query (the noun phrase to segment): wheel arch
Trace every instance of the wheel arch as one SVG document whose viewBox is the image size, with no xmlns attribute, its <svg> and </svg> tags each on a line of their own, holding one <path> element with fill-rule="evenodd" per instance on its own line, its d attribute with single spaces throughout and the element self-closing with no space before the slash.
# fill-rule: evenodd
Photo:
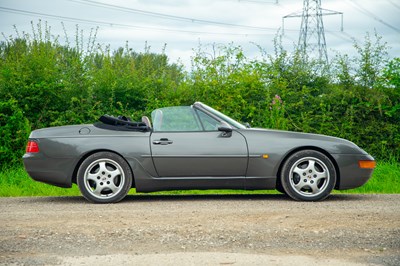
<svg viewBox="0 0 400 266">
<path fill-rule="evenodd" d="M 85 159 L 94 154 L 100 152 L 110 152 L 115 154 L 121 157 L 127 163 L 132 174 L 132 182 L 131 187 L 134 188 L 135 186 L 135 180 L 134 173 L 130 164 L 123 155 L 113 150 L 105 149 L 95 149 L 97 150 L 92 150 L 82 155 L 81 157 L 76 164 L 72 176 L 72 183 L 78 184 L 77 183 L 77 174 L 80 167 Z"/>
<path fill-rule="evenodd" d="M 336 182 L 334 188 L 335 190 L 340 184 L 340 171 L 338 165 L 336 161 L 330 153 L 323 149 L 315 146 L 302 146 L 294 149 L 287 153 L 281 161 L 279 165 L 278 169 L 276 173 L 276 187 L 281 186 L 281 173 L 283 166 L 290 156 L 299 151 L 306 150 L 312 150 L 320 152 L 329 158 L 334 166 L 336 173 Z"/>
</svg>

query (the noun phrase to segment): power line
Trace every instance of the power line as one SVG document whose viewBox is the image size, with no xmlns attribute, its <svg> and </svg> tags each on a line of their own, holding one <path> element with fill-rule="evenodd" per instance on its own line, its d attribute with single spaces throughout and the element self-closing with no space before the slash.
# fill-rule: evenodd
<svg viewBox="0 0 400 266">
<path fill-rule="evenodd" d="M 272 1 L 274 0 L 269 1 L 253 0 L 222 0 L 222 1 L 239 2 L 239 3 L 242 2 L 247 2 L 259 4 L 278 4 L 279 1 L 278 0 Z"/>
<path fill-rule="evenodd" d="M 215 25 L 242 28 L 246 29 L 266 31 L 276 30 L 277 29 L 262 27 L 235 24 L 222 22 L 206 20 L 193 18 L 179 16 L 162 13 L 155 12 L 138 9 L 125 7 L 120 6 L 111 4 L 107 4 L 96 1 L 90 0 L 70 0 L 70 1 L 82 4 L 99 7 L 121 11 L 125 12 L 130 13 L 140 14 L 149 16 L 161 18 L 178 21 L 185 21 L 193 23 L 211 24 Z"/>
<path fill-rule="evenodd" d="M 324 31 L 343 40 L 347 42 L 351 42 L 353 38 L 354 37 L 350 37 L 352 36 L 344 32 L 340 32 Z"/>
<path fill-rule="evenodd" d="M 163 28 L 143 26 L 139 26 L 135 25 L 118 23 L 104 21 L 84 19 L 62 16 L 54 15 L 43 13 L 24 10 L 2 7 L 0 7 L 0 12 L 18 14 L 22 15 L 38 17 L 43 18 L 41 17 L 63 21 L 67 21 L 77 23 L 81 23 L 98 26 L 112 27 L 123 28 L 129 28 L 139 30 L 149 30 L 161 32 L 175 32 L 187 34 L 195 34 L 214 35 L 237 36 L 242 36 L 246 37 L 251 36 L 265 36 L 269 34 L 265 33 L 259 33 L 261 34 L 253 33 L 227 33 L 215 32 L 195 31 L 183 30 L 179 29 Z M 286 31 L 296 32 L 300 31 L 297 29 L 286 29 Z M 279 29 L 273 29 L 275 33 Z M 327 31 L 332 33 L 335 31 Z"/>
<path fill-rule="evenodd" d="M 371 17 L 382 24 L 394 30 L 399 33 L 400 33 L 400 29 L 397 28 L 386 22 L 377 16 L 373 13 L 369 11 L 353 0 L 346 0 L 350 3 L 357 9 L 364 14 L 370 17 Z"/>
<path fill-rule="evenodd" d="M 0 7 L 1 12 L 11 13 L 41 17 L 49 18 L 64 21 L 68 21 L 75 22 L 84 23 L 92 25 L 112 27 L 129 28 L 143 30 L 149 30 L 167 32 L 177 32 L 189 34 L 197 34 L 216 35 L 220 35 L 243 36 L 263 36 L 267 35 L 266 33 L 262 34 L 258 34 L 252 33 L 253 34 L 241 33 L 225 33 L 215 32 L 193 31 L 177 29 L 155 27 L 141 26 L 126 24 L 94 20 L 85 19 L 54 15 L 37 12 L 23 10 L 10 8 Z"/>
<path fill-rule="evenodd" d="M 400 5 L 395 3 L 391 0 L 386 0 L 389 2 L 394 6 L 398 8 L 399 9 L 400 9 Z"/>
<path fill-rule="evenodd" d="M 342 34 L 348 38 L 350 39 L 348 40 L 354 41 L 355 40 L 354 36 L 351 35 L 346 32 L 343 31 Z"/>
</svg>

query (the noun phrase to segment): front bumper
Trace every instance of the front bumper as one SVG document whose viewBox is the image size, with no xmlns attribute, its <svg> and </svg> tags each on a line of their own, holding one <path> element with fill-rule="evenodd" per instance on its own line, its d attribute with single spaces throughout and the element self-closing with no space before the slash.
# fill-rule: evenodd
<svg viewBox="0 0 400 266">
<path fill-rule="evenodd" d="M 341 190 L 357 188 L 365 184 L 371 177 L 374 169 L 364 169 L 359 167 L 358 162 L 361 160 L 374 160 L 373 157 L 367 154 L 334 154 L 333 156 L 338 166 L 339 170 L 339 179 L 336 185 L 335 189 Z"/>
</svg>

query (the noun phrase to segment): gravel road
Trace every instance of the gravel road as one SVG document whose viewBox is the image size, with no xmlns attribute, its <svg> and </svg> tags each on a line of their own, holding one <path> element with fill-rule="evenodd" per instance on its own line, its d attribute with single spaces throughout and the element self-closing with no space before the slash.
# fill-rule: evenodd
<svg viewBox="0 0 400 266">
<path fill-rule="evenodd" d="M 400 265 L 400 195 L 357 195 L 337 194 L 322 202 L 296 202 L 280 195 L 168 196 L 129 196 L 118 204 L 99 205 L 87 203 L 82 197 L 0 198 L 0 265 L 198 265 L 380 265 Z"/>
</svg>

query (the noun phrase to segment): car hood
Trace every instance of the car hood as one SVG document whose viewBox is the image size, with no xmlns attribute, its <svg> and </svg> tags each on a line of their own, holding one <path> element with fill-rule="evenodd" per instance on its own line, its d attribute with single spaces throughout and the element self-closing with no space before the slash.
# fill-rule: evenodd
<svg viewBox="0 0 400 266">
<path fill-rule="evenodd" d="M 345 139 L 318 134 L 307 133 L 277 130 L 257 128 L 249 128 L 251 129 L 240 130 L 249 142 L 256 141 L 267 140 L 271 146 L 279 146 L 287 148 L 288 150 L 303 147 L 316 147 L 321 148 L 333 154 L 368 154 L 354 143 Z"/>
</svg>

